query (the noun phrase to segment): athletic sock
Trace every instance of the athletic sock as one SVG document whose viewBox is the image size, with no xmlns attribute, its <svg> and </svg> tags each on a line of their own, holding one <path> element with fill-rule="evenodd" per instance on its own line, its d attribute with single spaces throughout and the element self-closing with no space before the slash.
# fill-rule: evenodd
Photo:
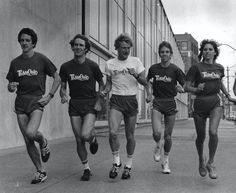
<svg viewBox="0 0 236 193">
<path fill-rule="evenodd" d="M 132 167 L 132 163 L 133 157 L 132 155 L 128 155 L 127 153 L 127 158 L 126 165 L 129 169 L 130 168 Z"/>
<path fill-rule="evenodd" d="M 82 161 L 83 167 L 84 165 L 84 170 L 87 169 L 89 169 L 90 171 L 90 169 L 89 165 L 88 160 L 84 160 L 86 161 Z"/>
<path fill-rule="evenodd" d="M 112 152 L 113 156 L 113 163 L 118 164 L 116 165 L 120 165 L 120 158 L 119 151 L 115 151 L 117 152 Z"/>
<path fill-rule="evenodd" d="M 164 153 L 163 160 L 166 161 L 169 159 L 169 153 L 165 152 Z"/>
</svg>

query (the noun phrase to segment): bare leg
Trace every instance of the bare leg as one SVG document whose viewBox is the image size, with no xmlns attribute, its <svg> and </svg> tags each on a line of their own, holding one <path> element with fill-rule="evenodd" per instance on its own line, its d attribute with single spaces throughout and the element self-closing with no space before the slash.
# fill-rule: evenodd
<svg viewBox="0 0 236 193">
<path fill-rule="evenodd" d="M 121 112 L 114 109 L 111 109 L 110 113 L 109 122 L 109 139 L 110 147 L 112 152 L 116 152 L 119 151 L 120 147 L 119 140 L 117 135 L 117 131 L 120 126 L 121 121 L 123 117 L 122 113 Z"/>
<path fill-rule="evenodd" d="M 208 161 L 210 164 L 214 162 L 214 158 L 218 144 L 218 128 L 222 114 L 222 107 L 218 107 L 214 109 L 213 110 L 210 115 L 209 124 L 209 145 L 208 143 L 209 151 L 209 159 Z"/>
<path fill-rule="evenodd" d="M 86 163 L 87 161 L 87 151 L 85 146 L 85 142 L 82 137 L 81 134 L 82 120 L 80 116 L 72 116 L 70 117 L 73 133 L 74 131 L 75 139 L 76 139 L 77 151 L 79 157 L 82 163 Z"/>
<path fill-rule="evenodd" d="M 125 130 L 127 142 L 126 148 L 128 156 L 129 155 L 133 155 L 135 148 L 136 144 L 134 136 L 134 134 L 136 123 L 137 116 L 136 115 L 131 117 L 126 117 L 124 118 L 125 126 Z"/>
<path fill-rule="evenodd" d="M 172 145 L 172 134 L 175 122 L 175 114 L 170 116 L 165 116 L 164 119 L 165 124 L 164 139 L 165 143 L 164 141 L 164 152 L 167 156 L 168 155 L 171 149 Z"/>
<path fill-rule="evenodd" d="M 38 133 L 38 128 L 39 128 L 42 116 L 42 111 L 38 110 L 34 110 L 29 117 L 27 115 L 23 114 L 18 114 L 17 117 L 18 123 L 23 136 L 26 144 L 27 150 L 28 153 L 31 159 L 37 170 L 42 171 L 42 166 L 40 158 L 40 154 L 39 151 L 35 145 L 34 141 L 36 141 L 42 144 L 44 143 L 44 139 L 42 134 L 39 131 Z"/>
<path fill-rule="evenodd" d="M 201 117 L 198 115 L 194 115 L 194 120 L 197 136 L 195 143 L 197 150 L 199 158 L 199 162 L 203 162 L 204 160 L 203 149 L 204 151 L 204 143 L 206 136 L 206 119 L 205 117 Z"/>
</svg>

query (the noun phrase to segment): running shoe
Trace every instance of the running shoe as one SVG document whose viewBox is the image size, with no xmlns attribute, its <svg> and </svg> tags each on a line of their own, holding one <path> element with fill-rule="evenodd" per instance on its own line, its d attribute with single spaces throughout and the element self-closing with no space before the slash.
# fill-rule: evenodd
<svg viewBox="0 0 236 193">
<path fill-rule="evenodd" d="M 50 154 L 50 152 L 47 140 L 45 137 L 46 145 L 44 147 L 40 147 L 41 153 L 41 157 L 43 162 L 47 162 L 49 158 Z"/>
<path fill-rule="evenodd" d="M 90 143 L 90 150 L 91 154 L 96 154 L 98 150 L 98 143 L 96 138 L 95 135 Z"/>
<path fill-rule="evenodd" d="M 131 172 L 131 168 L 128 168 L 126 165 L 124 168 L 124 171 L 123 171 L 121 179 L 128 179 L 132 176 L 130 174 Z"/>
<path fill-rule="evenodd" d="M 169 163 L 168 158 L 166 161 L 165 159 L 163 163 L 162 164 L 162 170 L 163 168 L 162 173 L 165 174 L 170 174 L 171 172 L 169 165 Z"/>
<path fill-rule="evenodd" d="M 41 172 L 43 171 L 37 171 L 37 172 L 34 179 L 31 181 L 31 184 L 38 184 L 44 182 L 47 178 L 46 172 L 45 171 Z"/>
<path fill-rule="evenodd" d="M 161 158 L 161 148 L 160 147 L 156 147 L 154 150 L 154 156 L 153 154 L 154 161 L 159 162 Z"/>
<path fill-rule="evenodd" d="M 206 166 L 207 171 L 208 169 L 209 177 L 212 179 L 217 179 L 218 178 L 217 173 L 215 166 L 212 165 L 214 164 L 207 163 Z"/>
<path fill-rule="evenodd" d="M 109 173 L 109 177 L 113 179 L 117 177 L 119 172 L 122 165 L 121 162 L 118 166 L 116 163 L 113 163 L 113 165 Z"/>
<path fill-rule="evenodd" d="M 199 172 L 200 176 L 205 177 L 207 174 L 207 169 L 205 163 L 205 161 L 200 161 L 199 164 Z"/>
<path fill-rule="evenodd" d="M 80 179 L 82 180 L 80 181 L 89 181 L 90 179 L 91 174 L 92 176 L 90 169 L 85 169 L 83 174 Z"/>
</svg>

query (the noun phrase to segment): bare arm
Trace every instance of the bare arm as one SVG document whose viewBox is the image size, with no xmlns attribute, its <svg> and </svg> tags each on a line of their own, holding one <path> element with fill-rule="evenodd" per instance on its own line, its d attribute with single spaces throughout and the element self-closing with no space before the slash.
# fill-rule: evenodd
<svg viewBox="0 0 236 193">
<path fill-rule="evenodd" d="M 108 76 L 107 74 L 105 87 L 100 93 L 102 94 L 100 95 L 104 97 L 105 95 L 111 91 L 112 87 L 112 80 L 111 76 Z"/>
<path fill-rule="evenodd" d="M 230 102 L 236 103 L 236 99 L 233 99 L 228 92 L 222 80 L 221 82 L 221 91 L 223 92 Z M 234 82 L 234 84 L 235 84 L 235 83 Z"/>
<path fill-rule="evenodd" d="M 54 95 L 59 87 L 59 86 L 61 82 L 61 80 L 59 75 L 56 71 L 53 76 L 54 80 L 50 91 L 49 94 L 50 92 L 53 96 Z"/>
<path fill-rule="evenodd" d="M 147 103 L 151 102 L 152 98 L 151 86 L 151 82 L 148 80 L 147 79 L 147 83 L 145 87 L 145 88 L 147 95 L 146 101 Z"/>
<path fill-rule="evenodd" d="M 128 68 L 129 73 L 133 76 L 135 77 L 133 78 L 137 78 L 136 79 L 139 83 L 140 84 L 144 86 L 146 86 L 147 82 L 145 76 L 145 70 L 138 74 L 139 73 L 136 73 L 134 68 Z"/>
<path fill-rule="evenodd" d="M 197 93 L 203 90 L 205 85 L 205 83 L 200 83 L 197 87 L 193 87 L 193 83 L 190 81 L 186 81 L 184 85 L 184 89 L 186 92 Z"/>
<path fill-rule="evenodd" d="M 236 94 L 236 79 L 235 77 L 234 85 L 233 86 L 233 90 L 235 96 Z"/>
<path fill-rule="evenodd" d="M 58 88 L 60 84 L 61 80 L 59 75 L 56 71 L 53 76 L 54 81 L 53 82 L 51 89 L 48 95 L 42 98 L 38 101 L 42 106 L 46 106 L 54 96 L 54 95 Z"/>
<path fill-rule="evenodd" d="M 102 92 L 104 88 L 104 83 L 102 78 L 101 81 L 97 82 L 99 83 L 99 89 L 98 93 L 99 91 L 97 98 L 94 108 L 96 111 L 101 111 L 102 110 L 101 99 L 101 92 Z"/>
<path fill-rule="evenodd" d="M 60 92 L 61 102 L 63 104 L 67 102 L 68 102 L 67 94 L 66 91 L 67 87 L 67 83 L 65 82 L 61 82 Z"/>
</svg>

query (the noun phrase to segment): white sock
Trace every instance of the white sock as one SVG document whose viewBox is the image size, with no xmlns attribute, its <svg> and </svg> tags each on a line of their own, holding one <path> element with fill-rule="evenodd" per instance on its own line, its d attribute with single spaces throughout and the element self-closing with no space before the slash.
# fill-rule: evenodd
<svg viewBox="0 0 236 193">
<path fill-rule="evenodd" d="M 118 164 L 116 165 L 120 165 L 120 158 L 119 151 L 115 152 L 112 152 L 113 156 L 113 163 Z"/>
<path fill-rule="evenodd" d="M 133 167 L 132 166 L 132 162 L 133 158 L 132 155 L 127 155 L 127 157 L 126 166 L 129 168 Z"/>
<path fill-rule="evenodd" d="M 84 169 L 85 171 L 85 169 L 89 169 L 90 171 L 90 168 L 88 162 L 88 161 L 85 163 L 83 163 Z"/>
<path fill-rule="evenodd" d="M 168 161 L 169 157 L 168 153 L 164 152 L 164 153 L 163 161 L 165 161 L 163 162 Z"/>
<path fill-rule="evenodd" d="M 161 149 L 162 147 L 162 145 L 161 140 L 158 142 L 156 142 L 156 148 L 157 148 Z"/>
</svg>

